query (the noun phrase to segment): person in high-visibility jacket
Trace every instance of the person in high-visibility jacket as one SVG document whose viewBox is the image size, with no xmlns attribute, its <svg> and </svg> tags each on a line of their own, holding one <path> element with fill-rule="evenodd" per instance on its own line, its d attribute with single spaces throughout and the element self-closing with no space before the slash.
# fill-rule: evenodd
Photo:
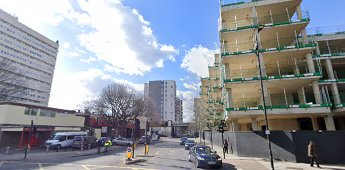
<svg viewBox="0 0 345 170">
<path fill-rule="evenodd" d="M 109 139 L 105 142 L 104 146 L 107 146 L 105 147 L 110 146 L 108 147 L 112 146 L 112 143 L 110 139 Z"/>
<path fill-rule="evenodd" d="M 104 145 L 105 147 L 105 154 L 111 149 L 109 149 L 112 145 L 112 143 L 110 139 L 107 139 Z"/>
</svg>

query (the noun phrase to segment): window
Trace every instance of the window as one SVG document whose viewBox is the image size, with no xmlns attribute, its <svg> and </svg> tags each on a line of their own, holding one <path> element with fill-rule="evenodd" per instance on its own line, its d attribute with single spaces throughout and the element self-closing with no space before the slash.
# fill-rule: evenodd
<svg viewBox="0 0 345 170">
<path fill-rule="evenodd" d="M 25 116 L 26 115 L 36 116 L 37 114 L 37 109 L 32 109 L 26 108 L 24 112 Z"/>
<path fill-rule="evenodd" d="M 38 116 L 47 117 L 55 117 L 56 115 L 56 113 L 51 111 L 45 110 L 40 110 L 40 115 Z"/>
</svg>

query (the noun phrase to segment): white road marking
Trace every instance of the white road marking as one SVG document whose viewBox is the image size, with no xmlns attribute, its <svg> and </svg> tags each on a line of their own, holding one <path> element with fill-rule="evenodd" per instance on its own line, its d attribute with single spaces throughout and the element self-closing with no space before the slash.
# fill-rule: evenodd
<svg viewBox="0 0 345 170">
<path fill-rule="evenodd" d="M 88 170 L 92 170 L 91 169 L 84 165 L 81 165 L 84 169 Z"/>
<path fill-rule="evenodd" d="M 159 150 L 155 153 L 155 155 L 159 155 L 157 154 L 161 151 Z"/>
<path fill-rule="evenodd" d="M 87 167 L 96 167 L 91 169 L 106 168 L 110 168 L 123 169 L 143 170 L 157 170 L 159 169 L 145 168 L 141 168 L 126 166 L 113 166 L 95 165 L 88 165 L 76 164 L 68 163 L 70 164 L 64 163 L 59 163 L 59 166 L 81 166 L 87 170 L 92 170 Z M 36 164 L 37 166 L 37 163 L 27 162 L 22 162 L 10 161 L 6 161 L 7 162 L 6 163 L 10 163 L 21 164 L 19 163 L 26 164 Z M 39 167 L 40 170 L 43 170 L 43 164 L 50 165 L 55 165 L 58 163 L 38 163 Z M 5 163 L 5 161 L 2 162 L 0 162 L 0 166 L 4 163 Z"/>
<path fill-rule="evenodd" d="M 44 167 L 43 169 L 42 163 L 38 163 L 39 169 L 40 170 L 44 170 Z"/>
</svg>

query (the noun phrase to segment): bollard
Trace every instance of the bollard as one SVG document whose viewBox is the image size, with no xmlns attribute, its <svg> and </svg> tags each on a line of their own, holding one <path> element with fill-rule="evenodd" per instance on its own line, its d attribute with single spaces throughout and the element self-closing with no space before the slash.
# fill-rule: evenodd
<svg viewBox="0 0 345 170">
<path fill-rule="evenodd" d="M 84 147 L 84 145 L 81 145 L 81 151 L 83 151 Z"/>
<path fill-rule="evenodd" d="M 49 150 L 49 145 L 46 145 L 46 152 L 50 151 Z"/>
<path fill-rule="evenodd" d="M 88 144 L 88 148 L 90 151 L 91 147 L 91 144 Z"/>
<path fill-rule="evenodd" d="M 8 154 L 9 154 L 10 150 L 10 147 L 6 147 L 6 149 L 5 153 Z"/>
</svg>

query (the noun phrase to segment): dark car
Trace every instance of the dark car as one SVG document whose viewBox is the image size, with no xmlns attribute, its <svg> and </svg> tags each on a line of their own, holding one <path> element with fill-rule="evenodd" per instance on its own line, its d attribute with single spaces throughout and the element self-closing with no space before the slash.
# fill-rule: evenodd
<svg viewBox="0 0 345 170">
<path fill-rule="evenodd" d="M 96 147 L 97 138 L 90 136 L 75 136 L 73 139 L 71 147 L 74 148 L 88 148 L 89 146 L 89 144 L 91 148 Z"/>
<path fill-rule="evenodd" d="M 188 150 L 195 145 L 196 145 L 196 142 L 193 140 L 187 140 L 185 143 L 185 150 Z"/>
<path fill-rule="evenodd" d="M 151 142 L 151 140 L 149 136 L 144 137 L 146 136 L 142 136 L 139 140 L 139 144 L 145 144 L 146 142 L 149 143 Z"/>
<path fill-rule="evenodd" d="M 204 167 L 214 167 L 221 168 L 222 166 L 222 160 L 220 156 L 215 153 L 217 152 L 210 150 L 212 149 L 208 146 L 205 146 L 197 145 L 193 147 L 192 147 L 189 152 L 189 161 L 194 163 L 197 168 Z"/>
<path fill-rule="evenodd" d="M 187 137 L 183 137 L 181 138 L 180 139 L 180 145 L 185 145 L 185 142 L 189 139 Z"/>
</svg>

